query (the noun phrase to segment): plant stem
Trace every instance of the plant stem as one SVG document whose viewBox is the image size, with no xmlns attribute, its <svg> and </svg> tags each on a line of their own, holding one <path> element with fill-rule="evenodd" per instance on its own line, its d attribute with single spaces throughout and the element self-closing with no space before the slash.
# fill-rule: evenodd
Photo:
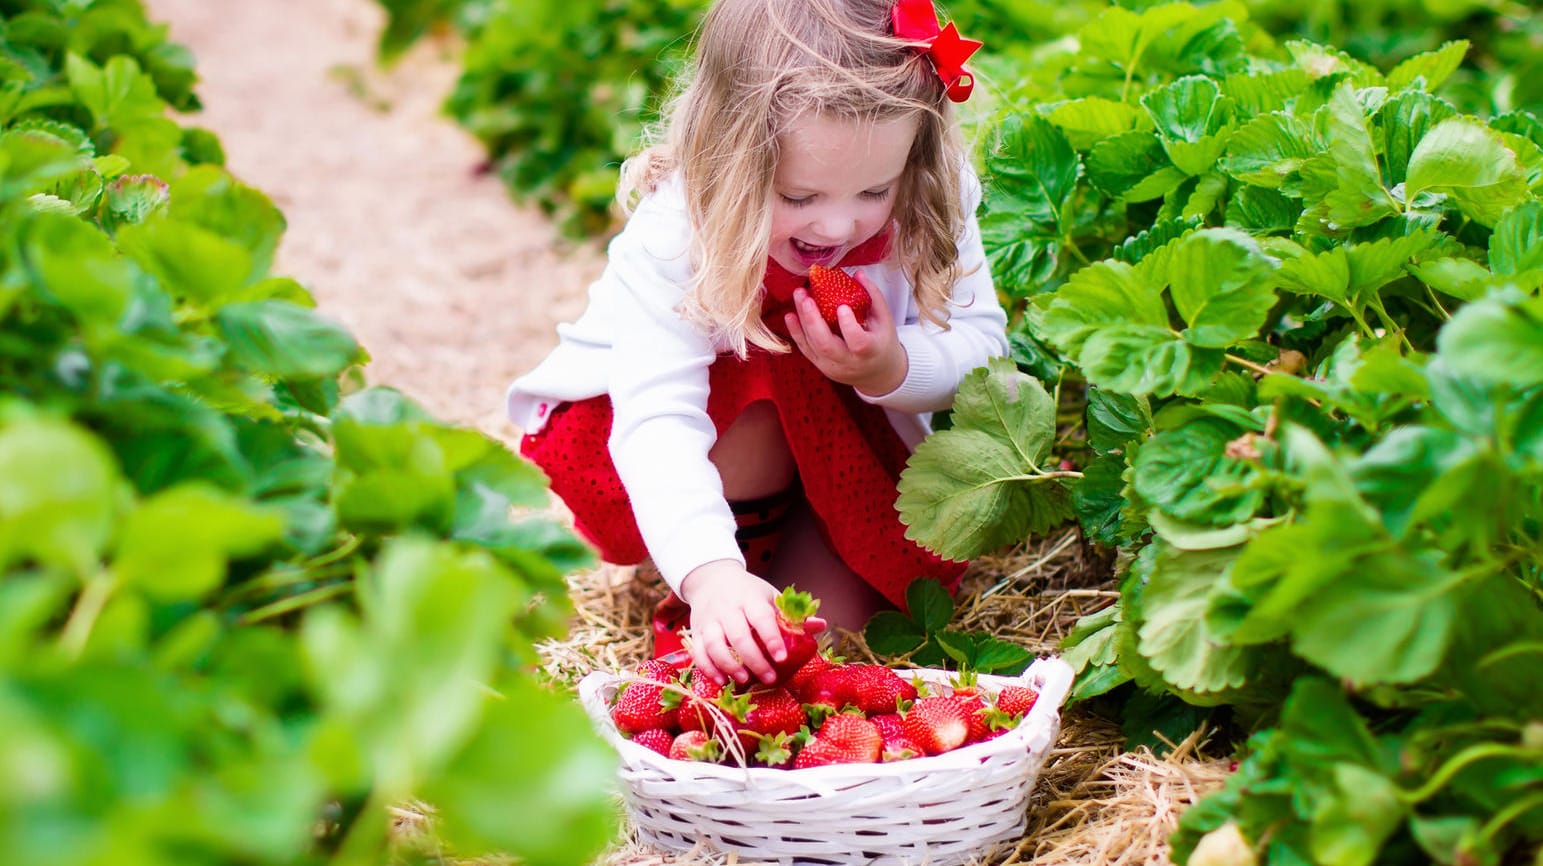
<svg viewBox="0 0 1543 866">
<path fill-rule="evenodd" d="M 1435 794 L 1463 769 L 1478 761 L 1490 758 L 1538 758 L 1538 750 L 1491 742 L 1476 744 L 1460 751 L 1437 769 L 1424 785 L 1412 790 L 1401 790 L 1399 796 L 1402 801 L 1412 805 L 1422 802 Z"/>
<path fill-rule="evenodd" d="M 79 657 L 84 650 L 96 622 L 117 587 L 117 580 L 107 570 L 101 570 L 87 580 L 61 632 L 60 644 L 71 657 Z"/>
<path fill-rule="evenodd" d="M 244 614 L 238 619 L 241 625 L 250 625 L 337 597 L 351 590 L 353 585 L 349 580 L 320 587 L 292 596 L 287 597 L 255 609 Z"/>
</svg>

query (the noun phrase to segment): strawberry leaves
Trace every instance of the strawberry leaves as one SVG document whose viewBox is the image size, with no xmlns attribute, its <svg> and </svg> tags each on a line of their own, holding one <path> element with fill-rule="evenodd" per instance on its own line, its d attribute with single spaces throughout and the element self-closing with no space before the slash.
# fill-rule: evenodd
<svg viewBox="0 0 1543 866">
<path fill-rule="evenodd" d="M 1055 412 L 1053 400 L 1037 381 L 1017 371 L 1011 361 L 996 359 L 965 377 L 955 401 L 952 428 L 932 435 L 917 448 L 900 480 L 898 506 L 909 537 L 948 559 L 965 559 L 1020 538 L 1026 532 L 1044 531 L 1071 515 L 1065 476 L 1045 467 L 1054 436 Z"/>
</svg>

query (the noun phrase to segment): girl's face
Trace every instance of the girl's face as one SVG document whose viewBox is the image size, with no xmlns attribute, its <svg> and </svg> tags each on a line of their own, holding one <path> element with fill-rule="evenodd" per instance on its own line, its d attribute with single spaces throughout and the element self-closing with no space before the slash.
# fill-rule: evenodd
<svg viewBox="0 0 1543 866">
<path fill-rule="evenodd" d="M 806 117 L 792 125 L 780 138 L 780 154 L 773 180 L 773 206 L 770 255 L 792 273 L 805 274 L 812 265 L 833 266 L 852 248 L 876 235 L 890 223 L 893 204 L 918 127 L 915 115 L 886 120 L 865 121 L 819 116 Z"/>
</svg>

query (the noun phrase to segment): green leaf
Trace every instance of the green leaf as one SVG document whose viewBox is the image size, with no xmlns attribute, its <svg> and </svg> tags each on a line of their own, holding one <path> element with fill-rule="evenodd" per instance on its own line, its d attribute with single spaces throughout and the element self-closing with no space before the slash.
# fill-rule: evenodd
<svg viewBox="0 0 1543 866">
<path fill-rule="evenodd" d="M 1019 372 L 1010 360 L 994 358 L 988 367 L 975 370 L 961 383 L 953 413 L 954 428 L 934 433 L 917 447 L 901 477 L 897 505 L 909 537 L 947 559 L 962 560 L 1019 540 L 1027 533 L 1045 531 L 1069 516 L 1066 491 L 1060 480 L 1044 476 L 1042 467 L 1054 437 L 1055 410 L 1053 401 L 1037 381 Z"/>
<path fill-rule="evenodd" d="M 1145 440 L 1153 430 L 1154 424 L 1150 402 L 1143 398 L 1094 387 L 1088 390 L 1087 423 L 1089 444 L 1103 454 L 1122 448 L 1132 440 Z"/>
<path fill-rule="evenodd" d="M 1386 179 L 1389 184 L 1405 183 L 1410 160 L 1416 147 L 1429 131 L 1440 123 L 1456 116 L 1457 112 L 1451 105 L 1427 93 L 1416 91 L 1407 91 L 1388 100 L 1376 113 L 1377 125 L 1383 130 L 1385 155 Z"/>
<path fill-rule="evenodd" d="M 1255 336 L 1263 325 L 1275 301 L 1273 277 L 1276 265 L 1249 235 L 1230 229 L 1205 229 L 1186 236 L 1173 245 L 1167 268 L 1171 295 L 1179 313 L 1190 327 L 1183 333 L 1186 341 L 1200 347 L 1224 348 L 1238 341 Z"/>
<path fill-rule="evenodd" d="M 902 656 L 917 650 L 927 639 L 927 632 L 910 617 L 897 611 L 880 611 L 871 618 L 864 628 L 865 642 L 874 653 L 888 657 Z"/>
<path fill-rule="evenodd" d="M 1316 151 L 1309 126 L 1294 115 L 1277 112 L 1256 117 L 1241 127 L 1230 138 L 1225 156 L 1221 159 L 1219 168 L 1228 175 L 1250 184 L 1277 189 Z"/>
<path fill-rule="evenodd" d="M 1088 379 L 1094 385 L 1137 395 L 1165 396 L 1176 393 L 1193 393 L 1204 389 L 1222 369 L 1221 351 L 1192 346 L 1166 327 L 1122 324 L 1108 326 L 1088 339 L 1077 359 Z"/>
<path fill-rule="evenodd" d="M 617 833 L 618 815 L 615 804 L 618 755 L 594 732 L 594 726 L 571 696 L 556 693 L 521 675 L 501 684 L 500 695 L 476 694 L 485 718 L 421 794 L 440 810 L 434 833 L 460 855 L 495 854 L 552 866 L 584 866 L 600 854 Z M 511 820 L 510 816 L 539 816 L 539 820 Z"/>
<path fill-rule="evenodd" d="M 1036 224 L 1058 226 L 1062 223 L 1062 208 L 1075 187 L 1081 169 L 1077 155 L 1063 133 L 1049 119 L 1036 115 L 1013 114 L 1008 116 L 995 131 L 995 138 L 986 162 L 991 181 L 990 196 L 992 209 L 1011 212 Z"/>
<path fill-rule="evenodd" d="M 1320 121 L 1324 126 L 1329 148 L 1327 155 L 1332 162 L 1334 185 L 1320 198 L 1315 197 L 1304 217 L 1314 219 L 1330 232 L 1338 232 L 1348 228 L 1371 225 L 1398 212 L 1397 204 L 1383 184 L 1374 145 L 1362 107 L 1351 87 L 1346 84 L 1336 89 L 1330 101 L 1322 110 Z"/>
<path fill-rule="evenodd" d="M 138 272 L 134 266 L 118 255 L 106 235 L 89 223 L 64 215 L 41 214 L 19 226 L 18 232 L 26 268 L 42 290 L 53 297 L 80 320 L 82 326 L 89 329 L 115 328 L 129 306 Z"/>
<path fill-rule="evenodd" d="M 139 118 L 159 116 L 166 108 L 157 91 L 153 80 L 143 73 L 133 57 L 123 54 L 113 56 L 100 68 L 77 54 L 68 54 L 65 61 L 65 69 L 71 87 L 77 99 L 90 111 L 98 129 L 122 127 Z"/>
<path fill-rule="evenodd" d="M 381 790 L 406 793 L 434 776 L 480 731 L 490 703 L 486 688 L 501 663 L 507 630 L 519 599 L 509 573 L 484 551 L 465 552 L 420 538 L 388 541 L 370 571 L 357 580 L 359 617 L 336 607 L 316 608 L 307 613 L 300 630 L 308 683 L 327 715 L 345 723 L 370 763 Z M 557 750 L 520 748 L 519 753 L 558 756 Z"/>
<path fill-rule="evenodd" d="M 361 359 L 360 347 L 343 327 L 323 318 L 307 308 L 280 301 L 264 301 L 224 306 L 217 315 L 216 321 L 237 361 L 248 369 L 281 378 L 307 379 L 334 376 Z"/>
<path fill-rule="evenodd" d="M 946 628 L 952 619 L 954 612 L 953 599 L 936 579 L 929 578 L 913 581 L 906 589 L 907 608 L 912 619 L 924 631 L 928 633 L 941 631 Z"/>
<path fill-rule="evenodd" d="M 1164 149 L 1175 166 L 1189 175 L 1199 176 L 1210 170 L 1225 149 L 1232 130 L 1232 102 L 1222 95 L 1216 82 L 1202 76 L 1186 76 L 1143 96 L 1141 101 L 1151 118 Z"/>
<path fill-rule="evenodd" d="M 1079 354 L 1087 340 L 1115 324 L 1128 324 L 1162 330 L 1170 340 L 1178 338 L 1168 328 L 1168 316 L 1158 287 L 1151 286 L 1133 266 L 1122 262 L 1107 260 L 1094 263 L 1076 271 L 1054 295 L 1040 302 L 1038 334 L 1071 356 Z"/>
<path fill-rule="evenodd" d="M 251 270 L 251 257 L 241 246 L 198 226 L 166 219 L 157 219 L 146 223 L 121 227 L 118 234 L 119 245 L 137 262 L 160 280 L 165 290 L 179 301 L 189 301 L 213 311 L 229 303 L 244 285 Z"/>
<path fill-rule="evenodd" d="M 1405 196 L 1409 201 L 1425 190 L 1449 194 L 1463 213 L 1482 225 L 1493 226 L 1508 210 L 1524 201 L 1528 195 L 1526 179 L 1518 165 L 1515 153 L 1504 145 L 1497 132 L 1472 119 L 1456 118 L 1441 122 L 1421 139 L 1410 158 Z"/>
<path fill-rule="evenodd" d="M 1163 511 L 1182 520 L 1210 526 L 1230 526 L 1252 517 L 1263 500 L 1262 493 L 1249 484 L 1259 471 L 1245 461 L 1228 456 L 1227 444 L 1244 432 L 1233 424 L 1213 419 L 1200 419 L 1178 428 L 1160 433 L 1141 448 L 1134 461 L 1134 487 L 1141 497 Z"/>
<path fill-rule="evenodd" d="M 1489 265 L 1494 274 L 1515 275 L 1543 267 L 1543 202 L 1532 201 L 1523 204 L 1509 211 L 1496 223 L 1489 241 Z"/>
<path fill-rule="evenodd" d="M 1143 117 L 1141 111 L 1128 104 L 1097 96 L 1090 96 L 1061 103 L 1048 112 L 1047 119 L 1062 131 L 1072 148 L 1079 151 L 1085 151 L 1100 140 L 1134 130 Z"/>
<path fill-rule="evenodd" d="M 1104 139 L 1092 146 L 1086 162 L 1090 182 L 1098 189 L 1111 197 L 1128 202 L 1140 202 L 1162 197 L 1184 181 L 1186 174 L 1173 165 L 1158 137 L 1151 132 L 1130 132 Z"/>
<path fill-rule="evenodd" d="M 1400 63 L 1387 73 L 1387 86 L 1390 91 L 1397 91 L 1418 83 L 1427 91 L 1434 91 L 1458 69 L 1470 46 L 1468 40 L 1453 40 L 1445 43 L 1438 49 L 1417 54 Z"/>
<path fill-rule="evenodd" d="M 203 484 L 191 483 L 164 490 L 143 501 L 128 514 L 120 530 L 113 571 L 125 585 L 136 587 L 158 601 L 196 600 L 224 584 L 228 560 L 257 553 L 283 536 L 284 523 L 275 510 L 242 500 Z"/>
<path fill-rule="evenodd" d="M 30 558 L 71 569 L 81 576 L 92 572 L 114 529 L 121 505 L 121 476 L 112 455 L 102 441 L 79 427 L 59 421 L 14 422 L 0 427 L 0 549 L 0 567 Z"/>
<path fill-rule="evenodd" d="M 1436 335 L 1439 354 L 1454 369 L 1484 382 L 1495 384 L 1508 384 L 1519 389 L 1535 387 L 1543 381 L 1543 300 L 1507 294 L 1492 296 L 1465 306 Z"/>
<path fill-rule="evenodd" d="M 1235 547 L 1201 551 L 1182 551 L 1164 546 L 1157 556 L 1152 574 L 1142 597 L 1143 622 L 1139 626 L 1139 650 L 1175 687 L 1201 693 L 1219 692 L 1242 687 L 1249 679 L 1252 670 L 1258 662 L 1259 650 L 1232 646 L 1209 631 L 1206 615 L 1212 595 L 1240 550 Z"/>
</svg>

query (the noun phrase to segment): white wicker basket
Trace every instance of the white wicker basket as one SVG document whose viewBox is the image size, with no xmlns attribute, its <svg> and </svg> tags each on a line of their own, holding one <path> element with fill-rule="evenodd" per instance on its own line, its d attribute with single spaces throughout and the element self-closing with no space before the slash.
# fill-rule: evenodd
<svg viewBox="0 0 1543 866">
<path fill-rule="evenodd" d="M 603 672 L 590 673 L 579 684 L 579 697 L 599 728 L 620 752 L 622 790 L 631 820 L 641 840 L 667 850 L 688 851 L 702 845 L 749 860 L 784 864 L 860 864 L 952 866 L 976 859 L 997 843 L 1019 838 L 1027 822 L 1027 799 L 1060 729 L 1059 710 L 1072 685 L 1073 671 L 1066 663 L 1054 658 L 1035 661 L 1020 677 L 979 676 L 979 686 L 992 693 L 1008 684 L 1027 683 L 1040 692 L 1037 702 L 1018 727 L 999 737 L 936 756 L 888 763 L 836 765 L 794 770 L 747 768 L 670 760 L 621 736 L 609 719 L 609 701 L 623 677 Z M 900 671 L 937 684 L 951 684 L 956 674 L 934 669 Z"/>
</svg>

